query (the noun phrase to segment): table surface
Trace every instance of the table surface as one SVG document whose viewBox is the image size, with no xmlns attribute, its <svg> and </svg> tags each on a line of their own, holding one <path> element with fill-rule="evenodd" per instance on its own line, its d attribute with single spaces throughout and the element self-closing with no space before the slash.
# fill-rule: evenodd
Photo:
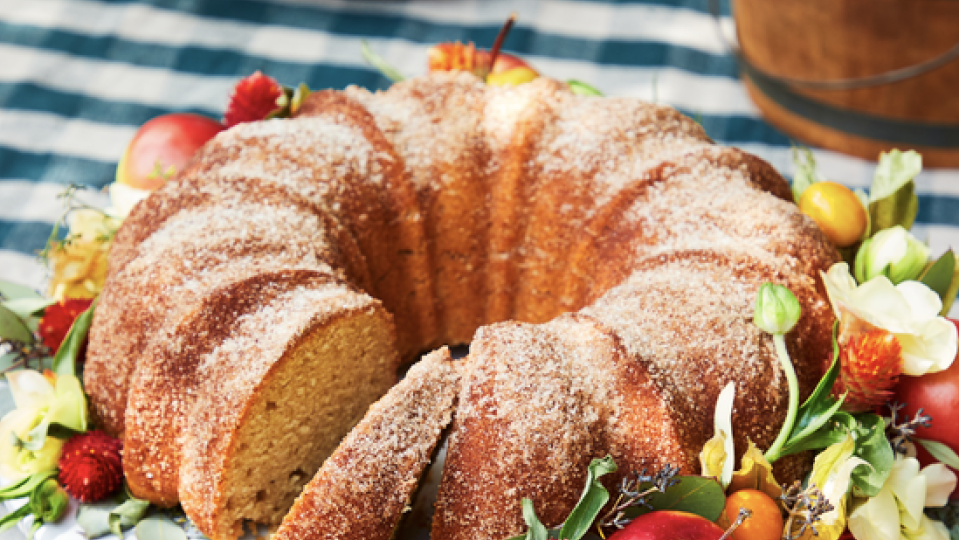
<svg viewBox="0 0 959 540">
<path fill-rule="evenodd" d="M 510 11 L 520 16 L 504 48 L 527 59 L 543 73 L 557 78 L 589 81 L 610 96 L 632 96 L 669 104 L 700 120 L 709 135 L 719 143 L 741 147 L 768 160 L 788 178 L 794 173 L 789 147 L 795 142 L 765 122 L 744 91 L 734 59 L 727 54 L 716 22 L 709 14 L 706 0 L 573 1 L 569 0 L 364 2 L 299 0 L 154 0 L 148 1 L 0 0 L 0 278 L 42 287 L 45 272 L 35 259 L 64 208 L 57 196 L 70 182 L 101 188 L 113 180 L 116 162 L 137 127 L 153 116 L 174 111 L 189 111 L 221 117 L 231 87 L 239 78 L 259 70 L 290 86 L 305 82 L 313 89 L 355 84 L 383 89 L 390 83 L 361 59 L 360 43 L 363 39 L 404 74 L 424 73 L 427 49 L 434 43 L 458 40 L 488 46 Z M 959 242 L 959 169 L 925 170 L 917 181 L 921 204 L 915 232 L 938 253 Z M 868 187 L 875 164 L 817 149 L 816 157 L 824 176 L 856 187 Z M 92 203 L 106 205 L 106 196 L 92 189 L 87 196 Z M 721 26 L 731 35 L 732 20 L 724 15 Z"/>
</svg>

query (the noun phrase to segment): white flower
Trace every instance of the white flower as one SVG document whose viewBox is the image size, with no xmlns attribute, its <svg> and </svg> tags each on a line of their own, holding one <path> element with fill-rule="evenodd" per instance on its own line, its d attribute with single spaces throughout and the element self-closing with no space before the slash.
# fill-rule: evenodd
<svg viewBox="0 0 959 540">
<path fill-rule="evenodd" d="M 0 474 L 10 480 L 15 480 L 56 467 L 64 441 L 51 437 L 46 437 L 42 447 L 33 451 L 23 445 L 31 441 L 31 431 L 43 422 L 60 424 L 76 431 L 84 431 L 86 427 L 86 403 L 79 381 L 75 376 L 63 375 L 56 378 L 55 383 L 34 370 L 23 370 L 6 374 L 16 408 L 0 419 Z"/>
<path fill-rule="evenodd" d="M 113 182 L 108 187 L 112 207 L 110 213 L 120 218 L 125 218 L 137 203 L 149 196 L 152 191 L 135 188 L 118 182 Z"/>
<path fill-rule="evenodd" d="M 731 420 L 732 410 L 735 394 L 735 385 L 731 381 L 724 388 L 718 397 L 714 416 L 715 436 L 705 444 L 700 454 L 700 461 L 703 475 L 717 477 L 724 488 L 730 484 L 734 470 L 734 445 Z"/>
<path fill-rule="evenodd" d="M 959 335 L 954 325 L 937 313 L 943 308 L 939 296 L 924 284 L 914 281 L 906 281 L 894 286 L 885 276 L 878 276 L 858 286 L 850 274 L 847 263 L 836 263 L 822 276 L 829 298 L 838 318 L 851 317 L 868 324 L 885 330 L 895 335 L 902 349 L 903 371 L 906 375 L 915 376 L 941 371 L 949 367 L 956 356 L 959 345 Z"/>
<path fill-rule="evenodd" d="M 864 282 L 882 274 L 895 283 L 917 279 L 924 268 L 929 256 L 929 248 L 899 224 L 890 228 L 882 230 L 864 242 L 858 251 L 855 262 L 855 272 L 857 280 Z"/>
<path fill-rule="evenodd" d="M 924 515 L 923 508 L 941 506 L 948 500 L 948 494 L 956 487 L 956 476 L 946 467 L 940 464 L 929 465 L 921 470 L 916 458 L 897 456 L 890 475 L 878 495 L 858 504 L 849 517 L 849 529 L 857 540 L 896 540 L 903 538 L 914 540 L 949 540 L 949 535 L 944 525 Z"/>
</svg>

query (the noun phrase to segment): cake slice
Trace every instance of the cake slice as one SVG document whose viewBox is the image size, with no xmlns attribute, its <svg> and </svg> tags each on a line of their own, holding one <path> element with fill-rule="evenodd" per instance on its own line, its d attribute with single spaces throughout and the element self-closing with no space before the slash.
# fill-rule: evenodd
<svg viewBox="0 0 959 540">
<path fill-rule="evenodd" d="M 395 383 L 398 364 L 392 318 L 377 300 L 323 274 L 278 276 L 266 281 L 282 284 L 276 291 L 265 282 L 260 289 L 238 286 L 233 291 L 234 304 L 224 303 L 218 312 L 223 318 L 248 302 L 251 307 L 229 324 L 229 333 L 212 338 L 215 346 L 194 361 L 185 362 L 179 380 L 192 384 L 186 391 L 194 402 L 183 418 L 183 431 L 176 441 L 180 448 L 178 492 L 181 504 L 193 521 L 212 540 L 231 540 L 241 535 L 245 521 L 277 526 L 307 482 L 374 401 L 380 398 Z"/>
<path fill-rule="evenodd" d="M 404 379 L 370 409 L 364 418 L 330 457 L 297 500 L 273 539 L 280 540 L 359 539 L 370 540 L 389 540 L 397 526 L 404 511 L 408 510 L 417 486 L 446 426 L 450 423 L 465 362 L 453 362 L 445 347 L 430 354 L 412 368 Z"/>
</svg>

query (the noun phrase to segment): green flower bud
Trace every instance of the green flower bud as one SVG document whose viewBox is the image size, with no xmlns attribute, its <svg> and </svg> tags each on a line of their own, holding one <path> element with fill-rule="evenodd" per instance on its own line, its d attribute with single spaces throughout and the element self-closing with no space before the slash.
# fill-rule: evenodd
<svg viewBox="0 0 959 540">
<path fill-rule="evenodd" d="M 885 276 L 894 284 L 917 279 L 927 263 L 930 249 L 901 226 L 897 225 L 879 232 L 863 243 L 857 254 L 855 262 L 855 277 L 861 284 L 879 275 Z"/>
<path fill-rule="evenodd" d="M 797 323 L 801 314 L 801 306 L 792 292 L 786 287 L 765 282 L 760 288 L 757 294 L 754 317 L 754 323 L 761 329 L 771 334 L 784 334 L 790 331 Z"/>
<path fill-rule="evenodd" d="M 53 522 L 60 518 L 67 508 L 69 501 L 69 497 L 53 477 L 48 479 L 37 485 L 31 494 L 29 502 L 31 509 L 38 519 L 46 523 Z"/>
</svg>

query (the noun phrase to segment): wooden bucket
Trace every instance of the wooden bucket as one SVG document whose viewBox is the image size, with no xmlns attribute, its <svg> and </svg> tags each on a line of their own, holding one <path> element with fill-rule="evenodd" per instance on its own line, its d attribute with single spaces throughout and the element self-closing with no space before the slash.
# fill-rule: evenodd
<svg viewBox="0 0 959 540">
<path fill-rule="evenodd" d="M 799 141 L 876 161 L 881 150 L 913 148 L 923 154 L 925 165 L 936 167 L 959 167 L 959 0 L 733 0 L 733 14 L 736 22 L 745 84 L 754 102 L 770 122 Z"/>
</svg>

